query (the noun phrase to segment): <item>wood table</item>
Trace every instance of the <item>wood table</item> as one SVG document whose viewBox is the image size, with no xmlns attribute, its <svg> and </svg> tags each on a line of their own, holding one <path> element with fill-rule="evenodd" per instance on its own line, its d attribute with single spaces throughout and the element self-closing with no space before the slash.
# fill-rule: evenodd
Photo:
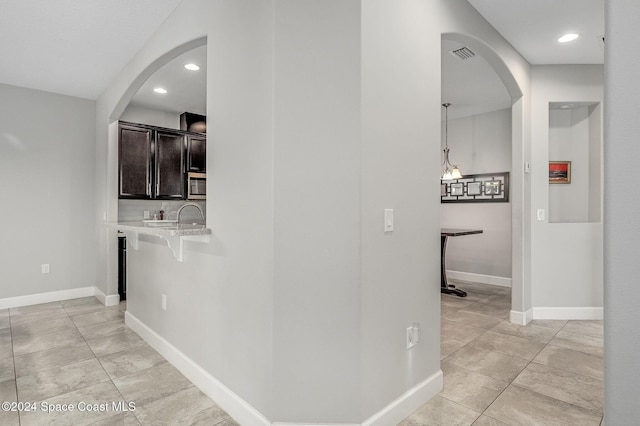
<svg viewBox="0 0 640 426">
<path fill-rule="evenodd" d="M 468 294 L 460 289 L 456 289 L 454 285 L 448 284 L 446 273 L 446 248 L 448 237 L 453 237 L 483 233 L 483 230 L 479 229 L 465 229 L 445 228 L 441 228 L 441 293 L 450 294 L 454 294 L 460 297 L 464 297 Z"/>
</svg>

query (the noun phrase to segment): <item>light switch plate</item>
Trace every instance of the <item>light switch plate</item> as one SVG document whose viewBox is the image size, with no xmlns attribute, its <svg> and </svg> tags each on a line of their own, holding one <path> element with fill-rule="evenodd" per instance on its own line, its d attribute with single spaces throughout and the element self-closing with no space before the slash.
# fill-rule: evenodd
<svg viewBox="0 0 640 426">
<path fill-rule="evenodd" d="M 537 220 L 540 221 L 544 221 L 545 219 L 545 210 L 543 209 L 538 209 L 537 212 Z"/>
<path fill-rule="evenodd" d="M 393 209 L 385 209 L 384 212 L 384 232 L 392 232 L 394 229 L 394 213 Z"/>
</svg>

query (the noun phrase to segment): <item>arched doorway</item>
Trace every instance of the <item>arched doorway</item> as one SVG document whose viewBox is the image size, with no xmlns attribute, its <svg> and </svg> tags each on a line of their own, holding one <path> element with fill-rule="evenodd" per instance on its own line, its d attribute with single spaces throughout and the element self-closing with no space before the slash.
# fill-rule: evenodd
<svg viewBox="0 0 640 426">
<path fill-rule="evenodd" d="M 511 122 L 510 139 L 511 143 L 510 166 L 510 200 L 511 210 L 510 214 L 511 224 L 510 228 L 511 252 L 511 304 L 510 321 L 525 325 L 530 319 L 530 312 L 531 300 L 529 285 L 525 273 L 527 266 L 525 237 L 526 235 L 525 206 L 526 181 L 524 173 L 525 149 L 525 104 L 523 98 L 523 93 L 512 71 L 494 49 L 479 39 L 465 34 L 457 33 L 442 33 L 442 42 L 450 46 L 464 46 L 480 58 L 493 73 L 493 79 L 500 83 L 508 104 L 511 108 Z M 485 111 L 509 107 L 500 104 L 501 100 L 497 97 L 488 100 Z M 447 85 L 443 83 L 443 103 L 451 101 L 444 98 L 449 94 L 445 92 Z M 467 105 L 469 115 L 483 109 L 474 109 L 472 105 Z M 443 70 L 442 80 L 448 77 Z M 449 55 L 448 51 L 442 53 Z"/>
<path fill-rule="evenodd" d="M 104 220 L 112 222 L 119 222 L 118 171 L 118 121 L 136 94 L 149 78 L 168 63 L 189 51 L 207 45 L 207 37 L 199 37 L 184 43 L 167 51 L 152 61 L 132 79 L 128 87 L 122 89 L 121 94 L 113 99 L 113 107 L 109 106 L 108 123 L 108 131 L 106 139 L 106 166 L 105 209 Z M 107 294 L 114 294 L 118 292 L 118 269 L 117 262 L 118 256 L 117 241 L 112 238 L 106 238 L 105 245 L 106 251 L 105 272 L 107 279 Z"/>
</svg>

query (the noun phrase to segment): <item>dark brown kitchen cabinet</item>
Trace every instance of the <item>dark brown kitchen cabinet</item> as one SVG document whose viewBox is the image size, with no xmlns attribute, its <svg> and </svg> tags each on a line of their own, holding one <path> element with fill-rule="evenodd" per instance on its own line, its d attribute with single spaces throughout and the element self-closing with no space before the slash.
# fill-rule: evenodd
<svg viewBox="0 0 640 426">
<path fill-rule="evenodd" d="M 185 196 L 184 173 L 184 147 L 185 135 L 159 130 L 156 131 L 155 148 L 155 189 L 154 198 L 161 199 L 183 199 Z"/>
<path fill-rule="evenodd" d="M 184 199 L 186 194 L 185 176 L 186 134 L 178 130 L 164 129 L 130 123 L 121 122 L 119 128 L 119 197 L 134 199 Z"/>
<path fill-rule="evenodd" d="M 120 124 L 119 131 L 119 194 L 120 198 L 146 198 L 150 199 L 152 197 L 151 186 L 152 175 L 151 177 L 153 139 L 154 133 L 152 129 Z"/>
<path fill-rule="evenodd" d="M 191 172 L 206 172 L 206 136 L 187 135 L 187 170 Z"/>
</svg>

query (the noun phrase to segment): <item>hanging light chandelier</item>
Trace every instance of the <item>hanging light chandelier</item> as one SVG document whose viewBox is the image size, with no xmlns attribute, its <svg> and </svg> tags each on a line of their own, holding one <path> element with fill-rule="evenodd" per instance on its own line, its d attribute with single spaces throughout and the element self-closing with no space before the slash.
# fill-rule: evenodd
<svg viewBox="0 0 640 426">
<path fill-rule="evenodd" d="M 457 179 L 462 177 L 459 169 L 457 165 L 452 165 L 449 159 L 448 134 L 448 107 L 451 106 L 451 103 L 443 103 L 442 106 L 445 107 L 445 147 L 443 151 L 443 155 L 442 172 L 441 180 L 446 180 Z"/>
</svg>

